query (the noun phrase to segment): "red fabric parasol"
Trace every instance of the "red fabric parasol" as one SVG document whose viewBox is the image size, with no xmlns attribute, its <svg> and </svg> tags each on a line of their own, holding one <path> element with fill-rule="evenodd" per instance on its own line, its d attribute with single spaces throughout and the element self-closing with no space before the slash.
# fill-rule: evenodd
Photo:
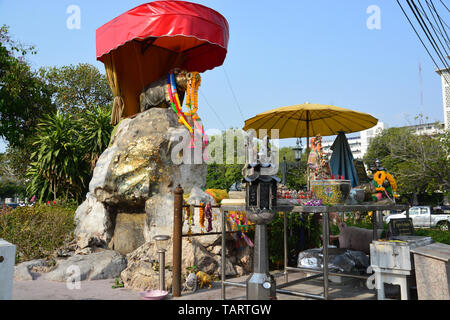
<svg viewBox="0 0 450 320">
<path fill-rule="evenodd" d="M 133 41 L 141 42 L 143 53 L 150 45 L 166 49 L 173 53 L 183 54 L 184 60 L 182 67 L 189 71 L 203 72 L 223 64 L 226 56 L 229 37 L 229 28 L 228 23 L 222 15 L 215 11 L 202 5 L 183 1 L 154 1 L 134 8 L 121 15 L 99 28 L 96 33 L 97 49 L 97 60 L 104 62 L 110 52 Z"/>
</svg>

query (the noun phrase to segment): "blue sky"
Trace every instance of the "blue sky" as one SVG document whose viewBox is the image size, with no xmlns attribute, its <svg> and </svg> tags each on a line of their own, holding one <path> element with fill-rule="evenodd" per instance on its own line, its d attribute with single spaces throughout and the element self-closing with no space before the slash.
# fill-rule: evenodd
<svg viewBox="0 0 450 320">
<path fill-rule="evenodd" d="M 443 121 L 443 113 L 440 77 L 436 74 L 434 65 L 394 0 L 347 0 L 343 1 L 323 0 L 310 1 L 300 0 L 269 1 L 265 0 L 205 0 L 196 2 L 217 10 L 228 20 L 230 27 L 230 39 L 227 57 L 223 66 L 204 73 L 199 101 L 199 114 L 207 128 L 242 127 L 244 120 L 269 109 L 306 102 L 331 104 L 369 113 L 390 126 L 401 126 L 415 123 L 414 117 L 421 112 L 433 121 Z M 30 58 L 33 67 L 66 65 L 87 62 L 95 65 L 104 73 L 103 65 L 96 61 L 95 30 L 115 17 L 146 1 L 88 0 L 43 0 L 39 1 L 9 0 L 0 0 L 0 24 L 8 24 L 14 38 L 24 43 L 37 46 L 38 54 Z M 78 5 L 81 10 L 81 30 L 70 30 L 65 26 L 69 15 L 65 12 L 70 5 Z M 369 30 L 365 24 L 370 15 L 366 11 L 371 4 L 380 7 L 381 30 Z M 422 68 L 422 82 L 419 76 L 419 62 Z M 423 91 L 423 105 L 419 97 Z M 231 83 L 231 89 L 228 84 L 227 76 Z"/>
</svg>

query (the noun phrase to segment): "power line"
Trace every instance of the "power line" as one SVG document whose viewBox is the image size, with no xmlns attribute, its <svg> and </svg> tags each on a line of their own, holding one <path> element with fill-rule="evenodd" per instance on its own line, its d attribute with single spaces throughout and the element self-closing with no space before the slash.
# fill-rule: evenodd
<svg viewBox="0 0 450 320">
<path fill-rule="evenodd" d="M 396 0 L 403 13 L 407 19 L 417 36 L 427 52 L 430 57 L 437 68 L 440 69 L 438 65 L 434 59 L 430 52 L 421 38 L 419 34 L 408 16 L 403 8 L 403 7 L 399 1 L 400 0 Z"/>
<path fill-rule="evenodd" d="M 226 129 L 226 127 L 217 113 L 214 108 L 210 105 L 208 101 L 201 90 L 199 90 L 199 92 L 202 96 L 208 106 L 213 112 L 217 118 L 217 119 L 223 127 L 225 131 Z"/>
<path fill-rule="evenodd" d="M 242 112 L 240 105 L 237 99 L 235 94 L 228 76 L 226 71 L 223 65 L 222 68 L 226 77 L 228 84 L 234 98 L 236 105 L 237 106 L 243 122 L 245 123 L 245 119 Z"/>
<path fill-rule="evenodd" d="M 446 59 L 443 55 L 436 42 L 433 36 L 429 30 L 419 11 L 417 7 L 413 1 L 407 0 L 407 3 L 419 23 L 420 26 L 425 35 L 431 44 L 435 52 L 437 53 L 438 57 L 441 61 L 445 68 L 449 68 L 445 60 Z"/>
<path fill-rule="evenodd" d="M 450 9 L 446 6 L 442 0 L 440 0 L 440 1 L 445 8 L 450 12 Z"/>
<path fill-rule="evenodd" d="M 406 0 L 407 3 L 414 15 L 420 26 L 422 30 L 425 34 L 437 55 L 439 59 L 443 64 L 445 69 L 449 69 L 449 68 L 445 60 L 445 56 L 442 60 L 443 55 L 436 43 L 433 36 L 426 25 L 426 24 L 421 15 L 419 10 L 415 4 L 411 1 L 417 11 L 417 14 L 412 6 L 409 0 Z M 430 51 L 425 44 L 416 28 L 407 14 L 400 2 L 396 0 L 403 13 L 407 19 L 420 41 L 430 57 L 438 70 L 441 70 L 433 56 Z M 449 80 L 444 76 L 444 80 L 450 85 Z"/>
<path fill-rule="evenodd" d="M 433 7 L 433 11 L 434 11 L 439 21 L 446 36 L 450 43 L 450 39 L 448 35 L 446 29 L 445 31 L 444 23 L 450 31 L 450 28 L 441 17 L 437 11 L 432 0 L 430 0 L 431 6 Z M 428 0 L 427 0 L 427 4 L 428 4 Z"/>
<path fill-rule="evenodd" d="M 423 13 L 425 17 L 429 23 L 435 34 L 439 42 L 444 50 L 446 54 L 447 57 L 448 55 L 448 53 L 438 34 L 438 30 L 437 32 L 436 29 L 426 13 L 425 10 L 419 0 L 419 4 L 422 9 Z M 429 6 L 428 7 L 433 19 L 434 20 L 439 31 L 439 33 L 443 38 L 443 40 L 449 50 L 450 50 L 449 42 L 447 40 L 441 31 L 433 14 Z M 428 2 L 426 0 L 427 6 L 428 4 Z"/>
<path fill-rule="evenodd" d="M 441 35 L 443 37 L 444 41 L 449 49 L 450 51 L 450 40 L 447 33 L 446 33 L 445 29 L 440 21 L 439 22 L 437 21 L 434 13 L 432 12 L 434 11 L 429 2 L 426 0 L 427 7 L 431 14 Z M 435 11 L 436 15 L 438 15 L 437 11 Z M 442 27 L 443 30 L 441 30 L 441 25 Z"/>
</svg>

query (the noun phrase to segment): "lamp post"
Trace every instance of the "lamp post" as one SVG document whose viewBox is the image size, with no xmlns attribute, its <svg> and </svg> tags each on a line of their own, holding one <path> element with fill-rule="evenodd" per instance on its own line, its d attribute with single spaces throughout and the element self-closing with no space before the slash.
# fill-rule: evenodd
<svg viewBox="0 0 450 320">
<path fill-rule="evenodd" d="M 165 254 L 170 236 L 164 235 L 158 235 L 153 238 L 155 240 L 159 255 L 159 281 L 160 285 L 159 286 L 161 291 L 165 291 Z"/>
<path fill-rule="evenodd" d="M 301 141 L 298 137 L 296 144 L 296 146 L 292 148 L 294 152 L 294 158 L 296 162 L 294 163 L 290 163 L 286 162 L 286 160 L 285 156 L 283 157 L 282 178 L 282 184 L 286 186 L 287 178 L 287 172 L 290 166 L 291 167 L 295 167 L 299 164 L 302 157 L 302 154 L 303 148 L 301 144 Z"/>
</svg>

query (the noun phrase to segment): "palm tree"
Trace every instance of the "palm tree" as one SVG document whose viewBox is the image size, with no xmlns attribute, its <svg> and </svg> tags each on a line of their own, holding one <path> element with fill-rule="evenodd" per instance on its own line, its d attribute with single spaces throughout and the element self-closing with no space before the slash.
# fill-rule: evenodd
<svg viewBox="0 0 450 320">
<path fill-rule="evenodd" d="M 36 151 L 31 154 L 32 164 L 26 175 L 31 178 L 28 190 L 31 194 L 38 194 L 41 202 L 48 199 L 52 196 L 55 201 L 58 197 L 62 197 L 67 200 L 70 196 L 78 198 L 83 189 L 87 168 L 86 163 L 83 159 L 82 149 L 79 144 L 80 141 L 79 136 L 80 129 L 77 122 L 73 120 L 71 114 L 64 114 L 59 111 L 57 113 L 45 116 L 43 120 L 39 123 L 36 132 L 36 137 L 32 145 L 36 147 Z"/>
<path fill-rule="evenodd" d="M 91 173 L 92 172 L 99 157 L 108 146 L 111 138 L 113 127 L 110 123 L 111 112 L 111 108 L 102 106 L 96 106 L 90 110 L 86 110 L 79 119 L 79 125 L 81 129 L 80 140 L 80 145 L 83 146 L 85 154 L 84 159 L 90 162 Z"/>
</svg>

